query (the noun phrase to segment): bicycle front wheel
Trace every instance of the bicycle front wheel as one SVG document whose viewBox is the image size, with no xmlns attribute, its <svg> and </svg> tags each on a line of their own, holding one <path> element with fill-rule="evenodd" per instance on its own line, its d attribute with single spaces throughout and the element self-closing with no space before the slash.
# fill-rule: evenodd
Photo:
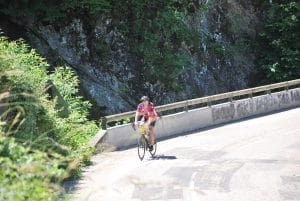
<svg viewBox="0 0 300 201">
<path fill-rule="evenodd" d="M 157 149 L 157 144 L 155 141 L 155 144 L 153 146 L 153 150 L 151 151 L 149 150 L 150 153 L 152 157 L 154 157 Z"/>
<path fill-rule="evenodd" d="M 146 142 L 143 135 L 138 139 L 138 148 L 137 146 L 138 150 L 138 155 L 141 161 L 142 161 L 145 155 L 146 146 Z"/>
</svg>

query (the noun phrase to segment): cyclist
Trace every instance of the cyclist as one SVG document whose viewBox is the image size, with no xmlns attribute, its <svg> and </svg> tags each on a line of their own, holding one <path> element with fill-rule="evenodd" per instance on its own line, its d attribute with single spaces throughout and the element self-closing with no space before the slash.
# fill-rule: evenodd
<svg viewBox="0 0 300 201">
<path fill-rule="evenodd" d="M 153 103 L 149 101 L 149 97 L 147 96 L 142 96 L 140 100 L 141 102 L 138 106 L 136 111 L 135 120 L 134 124 L 137 125 L 139 120 L 140 121 L 143 117 L 147 128 L 149 128 L 149 141 L 150 145 L 149 148 L 151 152 L 153 149 L 153 145 L 155 141 L 154 128 L 156 122 L 157 114 L 155 110 L 154 105 Z"/>
</svg>

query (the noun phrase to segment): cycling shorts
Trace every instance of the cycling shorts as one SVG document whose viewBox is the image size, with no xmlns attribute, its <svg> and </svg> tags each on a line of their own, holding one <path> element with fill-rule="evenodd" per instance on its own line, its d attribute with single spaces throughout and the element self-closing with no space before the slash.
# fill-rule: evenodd
<svg viewBox="0 0 300 201">
<path fill-rule="evenodd" d="M 151 127 L 154 127 L 156 123 L 156 119 L 154 122 L 153 120 L 150 124 Z M 144 115 L 140 115 L 138 118 L 138 121 L 142 120 L 143 116 Z M 146 122 L 148 119 L 145 119 Z"/>
</svg>

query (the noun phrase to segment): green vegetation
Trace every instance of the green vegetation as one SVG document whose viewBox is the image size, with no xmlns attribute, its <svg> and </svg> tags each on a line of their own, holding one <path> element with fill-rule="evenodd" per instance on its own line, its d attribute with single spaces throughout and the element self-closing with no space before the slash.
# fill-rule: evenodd
<svg viewBox="0 0 300 201">
<path fill-rule="evenodd" d="M 79 176 L 81 167 L 89 163 L 89 157 L 93 151 L 85 145 L 98 129 L 95 122 L 87 120 L 88 111 L 91 105 L 81 97 L 77 96 L 79 80 L 68 67 L 57 67 L 54 72 L 47 74 L 48 63 L 33 50 L 30 50 L 22 40 L 9 42 L 6 38 L 0 37 L 0 200 L 54 200 L 62 198 L 62 190 L 60 184 L 65 178 Z M 112 30 L 122 34 L 130 52 L 135 58 L 143 79 L 141 82 L 149 81 L 153 83 L 158 82 L 168 90 L 181 90 L 182 86 L 177 78 L 185 69 L 191 57 L 184 50 L 189 49 L 196 54 L 202 51 L 199 45 L 199 37 L 205 39 L 208 50 L 220 58 L 227 59 L 231 54 L 238 55 L 251 49 L 250 43 L 256 44 L 254 51 L 258 56 L 257 66 L 260 76 L 264 78 L 264 82 L 274 82 L 288 80 L 300 77 L 299 32 L 300 2 L 292 0 L 257 1 L 252 3 L 261 9 L 265 9 L 267 14 L 265 26 L 257 42 L 245 37 L 236 42 L 235 46 L 231 46 L 226 43 L 213 41 L 207 33 L 197 33 L 199 28 L 187 27 L 185 20 L 191 14 L 198 12 L 205 12 L 205 6 L 194 0 L 160 0 L 156 1 L 140 0 L 57 0 L 53 1 L 41 0 L 0 0 L 0 12 L 9 16 L 18 17 L 33 17 L 40 22 L 57 26 L 69 22 L 76 17 L 88 21 L 85 23 L 93 23 L 92 19 L 105 16 L 112 20 L 111 25 Z M 232 17 L 227 34 L 240 30 L 241 17 L 242 13 L 238 13 Z M 105 55 L 110 50 L 106 43 L 102 41 L 101 54 Z M 125 83 L 118 93 L 123 94 L 128 93 L 129 87 Z M 116 125 L 128 122 L 129 118 L 113 123 Z M 58 91 L 59 97 L 50 90 L 54 88 Z M 207 5 L 214 1 L 207 1 Z"/>
<path fill-rule="evenodd" d="M 259 59 L 258 66 L 261 70 L 265 78 L 266 82 L 275 82 L 295 79 L 300 77 L 300 31 L 300 1 L 288 0 L 286 1 L 274 1 L 269 5 L 267 13 L 267 18 L 264 30 L 260 36 L 260 40 L 257 42 Z"/>
<path fill-rule="evenodd" d="M 183 42 L 187 46 L 191 45 L 193 39 L 196 34 L 191 32 L 184 22 L 184 18 L 197 6 L 191 1 L 176 1 L 172 0 L 164 1 L 158 1 L 132 0 L 129 4 L 124 7 L 120 1 L 118 8 L 122 8 L 122 15 L 120 17 L 118 26 L 123 33 L 127 36 L 128 44 L 131 48 L 131 50 L 142 62 L 141 67 L 141 72 L 144 72 L 145 79 L 152 81 L 157 80 L 168 87 L 174 90 L 179 90 L 181 86 L 177 79 L 179 74 L 183 72 L 186 64 L 189 60 L 189 56 L 182 51 L 182 46 Z M 122 25 L 122 19 L 127 19 L 130 23 L 125 27 L 119 26 Z M 116 21 L 118 18 L 114 18 Z"/>
<path fill-rule="evenodd" d="M 0 0 L 1 11 L 7 15 L 19 17 L 26 16 L 35 17 L 45 23 L 50 23 L 58 25 L 73 18 L 74 16 L 88 18 L 96 18 L 99 16 L 108 16 L 112 17 L 112 23 L 114 28 L 123 34 L 132 54 L 135 56 L 137 61 L 141 61 L 138 65 L 143 74 L 144 81 L 156 82 L 158 81 L 167 88 L 174 90 L 181 90 L 181 85 L 177 79 L 180 73 L 184 71 L 190 57 L 183 51 L 183 43 L 186 47 L 194 45 L 192 41 L 196 34 L 189 30 L 184 22 L 185 17 L 190 13 L 194 13 L 199 6 L 198 2 L 191 0 L 169 0 L 159 1 L 137 0 L 120 1 L 118 0 L 70 0 L 62 1 L 30 0 L 16 1 Z"/>
<path fill-rule="evenodd" d="M 45 22 L 49 22 L 51 23 L 62 19 L 66 17 L 66 14 L 71 15 L 75 13 L 83 13 L 87 12 L 93 14 L 98 12 L 103 13 L 109 12 L 111 8 L 110 2 L 106 0 L 58 0 L 54 1 L 40 0 L 21 0 L 23 1 L 15 0 L 0 0 L 1 11 L 6 14 L 11 16 L 20 17 L 36 17 L 40 18 Z"/>
<path fill-rule="evenodd" d="M 0 39 L 0 200 L 26 200 L 30 201 L 49 200 L 55 200 L 63 198 L 60 184 L 66 178 L 79 176 L 80 168 L 84 165 L 88 163 L 92 150 L 86 146 L 89 139 L 95 134 L 98 129 L 95 123 L 86 119 L 90 105 L 80 97 L 76 96 L 78 84 L 78 80 L 69 68 L 58 67 L 54 73 L 47 75 L 47 71 L 48 64 L 34 50 L 30 50 L 23 41 L 13 41 L 9 42 L 6 38 L 2 37 Z M 63 116 L 61 112 L 63 109 L 56 96 L 51 97 L 46 91 L 50 89 L 49 80 L 54 83 L 58 91 L 67 105 L 66 112 Z"/>
<path fill-rule="evenodd" d="M 208 1 L 204 4 L 193 0 L 161 0 L 157 1 L 137 0 L 120 1 L 116 0 L 58 0 L 54 1 L 40 0 L 0 0 L 0 12 L 10 16 L 19 17 L 33 17 L 39 21 L 57 26 L 69 22 L 76 17 L 84 19 L 89 23 L 99 17 L 107 17 L 112 20 L 112 29 L 124 35 L 131 54 L 134 55 L 142 75 L 142 82 L 149 82 L 153 84 L 158 82 L 168 90 L 181 90 L 182 86 L 177 78 L 186 68 L 191 57 L 184 51 L 188 49 L 200 55 L 202 50 L 198 47 L 199 38 L 203 37 L 207 42 L 207 46 L 216 56 L 225 58 L 233 53 L 240 54 L 238 49 L 250 43 L 256 45 L 254 52 L 258 57 L 257 64 L 260 75 L 267 82 L 276 82 L 300 77 L 299 62 L 299 15 L 300 3 L 294 0 L 283 1 L 279 0 L 267 1 L 251 1 L 258 10 L 265 10 L 267 15 L 265 26 L 257 41 L 250 41 L 246 36 L 238 41 L 236 46 L 216 43 L 205 36 L 199 36 L 199 30 L 187 26 L 184 20 L 191 14 L 206 12 L 208 6 L 212 5 L 214 1 Z M 241 27 L 241 12 L 237 12 L 231 16 L 227 34 L 233 34 L 248 27 Z M 99 41 L 96 52 L 99 57 L 104 57 L 110 51 L 105 43 L 102 48 Z"/>
</svg>

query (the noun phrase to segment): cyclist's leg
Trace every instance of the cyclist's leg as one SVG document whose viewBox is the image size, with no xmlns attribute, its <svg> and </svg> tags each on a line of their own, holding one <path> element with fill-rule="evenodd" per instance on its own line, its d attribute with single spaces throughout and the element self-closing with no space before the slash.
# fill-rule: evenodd
<svg viewBox="0 0 300 201">
<path fill-rule="evenodd" d="M 149 127 L 149 137 L 150 145 L 153 145 L 155 142 L 154 125 L 155 127 L 155 118 L 150 118 L 148 119 L 149 123 L 148 121 Z"/>
</svg>

